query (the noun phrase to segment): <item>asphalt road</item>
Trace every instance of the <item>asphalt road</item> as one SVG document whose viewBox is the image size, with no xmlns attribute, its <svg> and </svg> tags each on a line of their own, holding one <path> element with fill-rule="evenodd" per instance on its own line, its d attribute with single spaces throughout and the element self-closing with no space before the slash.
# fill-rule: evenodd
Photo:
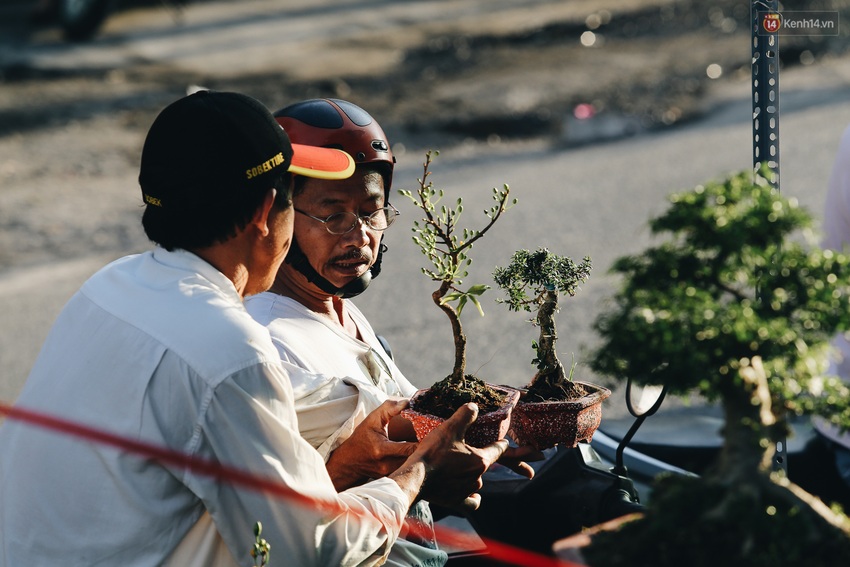
<svg viewBox="0 0 850 567">
<path fill-rule="evenodd" d="M 519 202 L 474 249 L 472 270 L 465 284 L 490 283 L 493 266 L 505 264 L 515 249 L 544 247 L 577 258 L 590 255 L 595 271 L 576 297 L 565 301 L 558 319 L 561 353 L 575 352 L 580 362 L 583 349 L 595 343 L 590 325 L 617 283 L 605 273 L 615 258 L 642 250 L 649 242 L 646 221 L 664 208 L 666 195 L 751 166 L 751 102 L 747 79 L 727 81 L 709 94 L 704 118 L 673 129 L 587 145 L 534 142 L 464 145 L 440 156 L 433 166 L 433 180 L 451 195 L 464 197 L 470 227 L 480 225 L 493 187 L 508 183 Z M 411 241 L 409 231 L 417 210 L 401 197 L 394 198 L 403 215 L 386 237 L 390 250 L 385 257 L 383 273 L 356 302 L 392 345 L 400 366 L 415 384 L 426 386 L 450 372 L 452 345 L 449 323 L 429 298 L 435 285 L 419 272 L 425 259 Z M 781 189 L 819 215 L 838 138 L 850 119 L 850 61 L 835 59 L 814 66 L 793 68 L 781 76 L 780 121 Z M 65 47 L 38 46 L 31 52 L 5 50 L 3 57 L 28 57 L 58 66 L 117 65 L 133 56 L 185 66 L 187 70 L 216 65 L 222 70 L 265 64 L 277 41 L 260 15 L 270 2 L 244 1 L 242 17 L 229 23 L 226 36 L 215 22 L 224 5 L 211 2 L 197 18 L 207 18 L 210 42 L 199 32 L 191 44 L 173 36 L 171 16 L 165 11 L 145 12 L 145 27 L 137 41 Z M 17 395 L 54 317 L 82 281 L 116 254 L 112 252 L 69 256 L 66 260 L 0 269 L 0 400 L 11 401 Z M 464 323 L 469 339 L 469 370 L 492 382 L 521 386 L 531 375 L 533 330 L 523 317 L 494 302 L 499 293 L 493 289 L 483 296 L 485 318 L 470 309 L 464 312 Z M 393 187 L 413 189 L 421 170 L 421 145 L 414 142 L 400 156 Z M 98 186 L 121 187 L 135 196 L 135 170 L 130 161 L 105 168 L 99 175 Z M 43 131 L 0 141 L 0 150 L 5 152 L 42 143 Z M 81 144 L 102 134 L 103 121 L 75 124 Z M 147 245 L 137 229 L 129 229 L 123 253 L 142 249 Z M 339 18 L 323 8 L 330 1 L 298 4 L 318 18 Z M 135 202 L 126 202 L 111 214 L 138 215 Z M 39 190 L 54 180 L 47 175 L 30 181 Z M 610 415 L 623 411 L 612 396 Z M 595 379 L 580 365 L 579 378 Z M 109 25 L 120 25 L 125 13 Z M 309 34 L 310 29 L 301 28 L 292 32 Z"/>
</svg>

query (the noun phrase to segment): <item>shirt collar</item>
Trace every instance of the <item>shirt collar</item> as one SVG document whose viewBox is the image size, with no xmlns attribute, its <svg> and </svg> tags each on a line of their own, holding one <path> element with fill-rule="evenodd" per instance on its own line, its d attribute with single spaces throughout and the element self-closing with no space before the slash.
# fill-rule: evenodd
<svg viewBox="0 0 850 567">
<path fill-rule="evenodd" d="M 243 301 L 234 284 L 230 279 L 201 257 L 189 251 L 182 249 L 168 250 L 158 245 L 153 251 L 153 256 L 156 261 L 173 268 L 195 272 L 221 290 L 230 295 L 239 303 Z"/>
</svg>

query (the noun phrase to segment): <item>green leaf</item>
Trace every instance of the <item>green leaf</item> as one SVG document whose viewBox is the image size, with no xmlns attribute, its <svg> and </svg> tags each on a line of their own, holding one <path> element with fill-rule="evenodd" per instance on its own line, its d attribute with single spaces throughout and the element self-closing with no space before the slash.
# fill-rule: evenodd
<svg viewBox="0 0 850 567">
<path fill-rule="evenodd" d="M 470 295 L 481 295 L 491 287 L 483 283 L 471 286 L 466 293 Z"/>
<path fill-rule="evenodd" d="M 440 304 L 442 305 L 459 299 L 465 295 L 463 292 L 453 292 L 447 294 L 441 299 Z"/>
<path fill-rule="evenodd" d="M 478 298 L 472 295 L 471 295 L 469 296 L 468 296 L 477 308 L 481 316 L 483 317 L 484 315 L 483 309 Z"/>
<path fill-rule="evenodd" d="M 469 296 L 462 294 L 460 298 L 459 302 L 456 309 L 458 315 L 459 317 L 466 303 Z"/>
</svg>

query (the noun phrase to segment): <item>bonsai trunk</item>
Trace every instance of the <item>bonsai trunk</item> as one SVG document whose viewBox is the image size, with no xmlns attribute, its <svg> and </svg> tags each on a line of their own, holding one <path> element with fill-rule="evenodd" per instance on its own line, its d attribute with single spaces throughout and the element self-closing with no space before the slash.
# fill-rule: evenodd
<svg viewBox="0 0 850 567">
<path fill-rule="evenodd" d="M 540 327 L 540 331 L 537 349 L 537 372 L 529 385 L 525 400 L 530 402 L 571 400 L 581 398 L 589 393 L 582 385 L 573 382 L 568 375 L 564 366 L 557 355 L 555 345 L 557 338 L 554 315 L 557 311 L 558 299 L 557 290 L 547 290 L 544 294 L 536 315 L 536 324 Z"/>
<path fill-rule="evenodd" d="M 451 282 L 443 281 L 439 289 L 432 293 L 432 299 L 449 318 L 452 326 L 455 346 L 455 363 L 451 374 L 434 384 L 419 398 L 417 405 L 422 410 L 444 418 L 450 417 L 458 407 L 467 402 L 476 402 L 482 414 L 498 410 L 505 399 L 505 394 L 491 387 L 479 378 L 465 374 L 467 340 L 462 328 L 458 313 L 453 307 L 441 301 L 451 288 Z"/>
<path fill-rule="evenodd" d="M 702 477 L 670 476 L 660 477 L 655 481 L 652 501 L 645 517 L 624 525 L 619 531 L 598 534 L 582 553 L 590 563 L 602 567 L 626 567 L 634 564 L 634 557 L 652 556 L 658 566 L 700 565 L 716 565 L 721 558 L 724 564 L 747 565 L 803 564 L 822 566 L 836 565 L 850 552 L 850 523 L 822 502 L 781 476 L 770 474 L 773 452 L 772 433 L 786 424 L 772 412 L 766 374 L 756 361 L 753 367 L 745 367 L 740 372 L 743 388 L 731 375 L 721 395 L 725 412 L 724 445 L 716 465 Z"/>
<path fill-rule="evenodd" d="M 775 449 L 774 444 L 769 441 L 769 429 L 777 426 L 775 417 L 772 411 L 765 375 L 749 367 L 741 370 L 740 375 L 744 380 L 744 387 L 736 386 L 731 376 L 726 391 L 722 393 L 722 403 L 725 416 L 725 424 L 723 430 L 724 443 L 716 465 L 716 477 L 724 479 L 731 484 L 735 484 L 753 479 L 756 475 L 769 473 Z"/>
<path fill-rule="evenodd" d="M 818 540 L 826 535 L 820 531 L 828 524 L 850 535 L 850 527 L 819 499 L 814 497 L 782 476 L 772 476 L 772 465 L 777 435 L 787 433 L 787 425 L 784 419 L 779 418 L 773 408 L 766 375 L 759 361 L 755 361 L 753 366 L 743 368 L 739 374 L 744 384 L 744 388 L 730 383 L 723 395 L 723 406 L 725 414 L 724 444 L 715 467 L 706 474 L 706 481 L 727 487 L 726 497 L 721 499 L 715 507 L 706 513 L 706 517 L 721 518 L 734 518 L 736 501 L 743 497 L 763 506 L 773 503 L 783 503 L 790 508 L 797 508 L 810 519 L 807 527 L 811 532 L 800 536 Z"/>
<path fill-rule="evenodd" d="M 557 355 L 555 344 L 557 340 L 557 335 L 554 316 L 557 310 L 558 299 L 557 292 L 549 290 L 544 293 L 544 298 L 537 313 L 536 321 L 540 329 L 537 352 L 538 362 L 538 371 L 531 383 L 546 382 L 553 386 L 558 385 L 563 386 L 567 381 L 567 375 L 564 367 Z"/>
<path fill-rule="evenodd" d="M 448 293 L 451 283 L 444 280 L 439 289 L 432 293 L 432 298 L 434 302 L 448 317 L 451 323 L 453 333 L 455 350 L 455 359 L 452 373 L 450 376 L 451 380 L 459 383 L 463 383 L 465 375 L 466 355 L 466 348 L 467 340 L 462 328 L 461 322 L 457 312 L 451 305 L 442 302 L 442 298 Z"/>
</svg>

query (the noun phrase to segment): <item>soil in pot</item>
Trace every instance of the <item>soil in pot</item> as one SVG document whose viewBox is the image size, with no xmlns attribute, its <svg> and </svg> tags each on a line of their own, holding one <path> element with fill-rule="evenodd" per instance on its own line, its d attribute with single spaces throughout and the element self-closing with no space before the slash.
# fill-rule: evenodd
<svg viewBox="0 0 850 567">
<path fill-rule="evenodd" d="M 466 375 L 463 380 L 458 380 L 450 376 L 434 384 L 417 398 L 417 407 L 419 411 L 444 418 L 450 418 L 458 408 L 467 403 L 473 402 L 478 405 L 480 415 L 495 411 L 503 405 L 506 395 L 503 389 L 498 389 L 471 375 Z"/>
<path fill-rule="evenodd" d="M 427 434 L 455 412 L 457 408 L 468 402 L 475 402 L 479 408 L 478 418 L 467 430 L 465 441 L 472 446 L 482 447 L 504 437 L 509 430 L 511 413 L 520 396 L 520 392 L 512 388 L 491 385 L 475 377 L 467 375 L 462 382 L 448 377 L 427 389 L 417 391 L 411 399 L 411 406 L 401 414 L 412 422 L 418 439 L 424 438 Z"/>
<path fill-rule="evenodd" d="M 546 380 L 537 380 L 527 387 L 526 393 L 522 398 L 523 402 L 565 401 L 578 399 L 590 393 L 583 383 L 570 380 L 559 383 L 552 383 Z"/>
</svg>

